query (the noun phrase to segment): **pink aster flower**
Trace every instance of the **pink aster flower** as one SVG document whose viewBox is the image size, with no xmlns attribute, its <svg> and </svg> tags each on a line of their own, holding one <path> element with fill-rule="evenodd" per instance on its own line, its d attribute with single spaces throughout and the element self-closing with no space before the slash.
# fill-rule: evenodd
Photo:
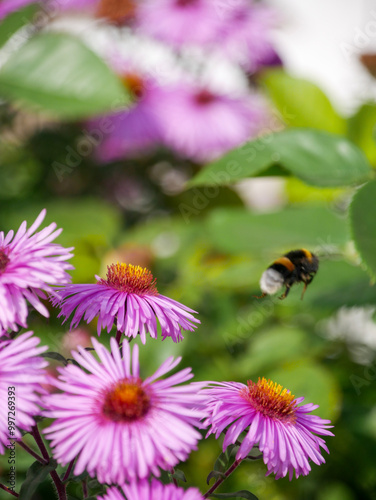
<svg viewBox="0 0 376 500">
<path fill-rule="evenodd" d="M 150 484 L 148 481 L 144 480 L 140 482 L 133 482 L 129 485 L 123 485 L 122 490 L 127 500 L 203 500 L 203 497 L 199 491 L 195 488 L 184 489 L 171 484 L 164 485 L 154 478 Z M 109 489 L 104 497 L 99 497 L 99 500 L 124 500 L 124 497 L 120 490 L 116 488 Z"/>
<path fill-rule="evenodd" d="M 256 98 L 235 98 L 217 94 L 205 89 L 199 89 L 189 86 L 181 85 L 170 89 L 168 99 L 161 101 L 158 115 L 163 128 L 163 135 L 165 144 L 187 157 L 200 161 L 212 159 L 241 144 L 252 137 L 258 132 L 265 117 L 265 111 Z"/>
<path fill-rule="evenodd" d="M 199 45 L 211 43 L 215 40 L 221 25 L 221 20 L 216 10 L 216 6 L 214 0 L 144 0 L 139 6 L 136 17 L 136 24 L 141 32 L 179 48 L 186 44 L 192 44 Z"/>
<path fill-rule="evenodd" d="M 272 28 L 276 25 L 276 16 L 274 11 L 269 7 L 247 0 L 239 0 L 232 4 L 227 4 L 222 14 L 223 20 L 222 28 L 218 34 L 218 43 L 220 43 L 221 50 L 232 60 L 242 65 L 248 72 L 253 73 L 263 66 L 280 64 L 281 62 L 274 48 L 271 35 Z"/>
<path fill-rule="evenodd" d="M 29 432 L 35 423 L 33 417 L 41 413 L 38 406 L 40 395 L 44 392 L 41 385 L 47 381 L 44 369 L 48 364 L 46 360 L 38 355 L 47 350 L 47 346 L 37 347 L 41 339 L 33 336 L 33 332 L 29 331 L 12 340 L 0 341 L 0 399 L 1 403 L 0 408 L 0 453 L 4 455 L 4 448 L 8 445 L 10 440 L 21 438 L 20 428 Z M 8 422 L 15 423 L 15 429 L 8 429 Z"/>
<path fill-rule="evenodd" d="M 77 476 L 86 469 L 91 476 L 96 476 L 100 482 L 122 484 L 126 481 L 147 477 L 151 474 L 159 476 L 159 468 L 169 469 L 188 457 L 189 453 L 196 448 L 200 433 L 194 428 L 200 426 L 199 421 L 204 415 L 201 397 L 198 393 L 203 384 L 195 383 L 180 385 L 192 378 L 191 368 L 187 368 L 163 380 L 157 380 L 176 367 L 181 359 L 168 358 L 153 375 L 143 380 L 139 373 L 138 346 L 134 345 L 132 361 L 129 344 L 123 343 L 123 360 L 117 342 L 111 338 L 111 353 L 94 338 L 92 342 L 100 362 L 90 353 L 79 347 L 79 352 L 72 351 L 72 356 L 81 367 L 70 365 L 59 369 L 60 377 L 54 384 L 64 392 L 44 397 L 45 415 L 56 420 L 44 432 L 51 441 L 54 456 L 63 466 L 78 456 L 74 472 Z"/>
<path fill-rule="evenodd" d="M 326 462 L 321 454 L 320 447 L 329 453 L 324 440 L 316 435 L 334 436 L 327 429 L 331 427 L 329 420 L 324 420 L 317 416 L 309 414 L 319 406 L 311 404 L 298 406 L 305 398 L 295 398 L 287 389 L 263 378 L 256 383 L 248 380 L 248 387 L 240 383 L 232 382 L 215 384 L 202 392 L 211 399 L 208 404 L 209 418 L 204 423 L 211 426 L 208 434 L 215 433 L 216 439 L 227 428 L 223 444 L 223 450 L 236 442 L 243 431 L 247 432 L 236 455 L 237 461 L 246 458 L 254 446 L 258 445 L 268 469 L 267 475 L 274 473 L 277 479 L 284 477 L 288 473 L 291 481 L 295 469 L 296 478 L 300 475 L 307 475 L 311 470 L 309 459 L 318 465 Z"/>
<path fill-rule="evenodd" d="M 62 307 L 59 316 L 64 316 L 65 320 L 75 311 L 70 327 L 75 329 L 82 318 L 89 323 L 98 315 L 97 331 L 99 336 L 102 329 L 107 328 L 108 334 L 116 321 L 117 331 L 128 337 L 135 338 L 139 333 L 142 342 L 146 343 L 146 333 L 148 332 L 152 338 L 157 338 L 157 318 L 161 326 L 163 340 L 170 336 L 175 343 L 183 339 L 182 329 L 192 331 L 197 327 L 192 323 L 201 323 L 191 314 L 195 312 L 182 304 L 158 293 L 155 280 L 151 272 L 138 266 L 117 263 L 108 266 L 107 279 L 102 279 L 96 275 L 97 284 L 85 284 L 69 285 L 58 290 L 56 297 L 52 299 L 53 304 Z"/>
<path fill-rule="evenodd" d="M 9 231 L 7 235 L 0 231 L 0 329 L 4 333 L 7 329 L 18 330 L 17 324 L 27 328 L 28 302 L 43 316 L 48 317 L 49 313 L 45 306 L 40 302 L 40 298 L 47 298 L 43 292 L 54 293 L 50 286 L 69 283 L 71 279 L 66 271 L 73 268 L 70 264 L 63 262 L 73 256 L 70 252 L 73 248 L 65 248 L 51 242 L 61 233 L 62 229 L 56 230 L 56 222 L 35 233 L 36 229 L 40 226 L 46 214 L 46 209 L 42 211 L 28 230 L 26 220 L 22 223 L 15 236 L 13 231 Z"/>
</svg>

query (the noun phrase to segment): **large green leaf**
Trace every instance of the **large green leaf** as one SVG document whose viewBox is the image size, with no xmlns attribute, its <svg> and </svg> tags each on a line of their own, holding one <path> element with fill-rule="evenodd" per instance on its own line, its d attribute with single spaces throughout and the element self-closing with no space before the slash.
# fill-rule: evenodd
<svg viewBox="0 0 376 500">
<path fill-rule="evenodd" d="M 207 237 L 218 250 L 232 254 L 244 253 L 267 254 L 268 258 L 279 256 L 279 252 L 304 247 L 314 250 L 327 245 L 342 245 L 349 239 L 345 221 L 326 208 L 319 207 L 293 207 L 276 213 L 266 214 L 254 214 L 241 209 L 214 210 L 207 220 Z"/>
<path fill-rule="evenodd" d="M 290 126 L 303 127 L 310 127 L 334 133 L 343 134 L 346 130 L 346 122 L 334 109 L 331 103 L 325 94 L 315 85 L 308 81 L 290 76 L 280 69 L 269 70 L 262 74 L 261 81 L 273 103 L 277 108 L 286 124 Z"/>
<path fill-rule="evenodd" d="M 19 495 L 19 500 L 31 500 L 33 497 L 33 495 L 40 484 L 46 479 L 50 472 L 56 469 L 57 463 L 55 460 L 51 459 L 49 463 L 45 465 L 37 461 L 33 463 L 27 471 L 26 478 L 21 487 Z"/>
<path fill-rule="evenodd" d="M 356 145 L 362 149 L 370 162 L 374 167 L 376 164 L 376 144 L 375 140 L 376 122 L 376 104 L 364 104 L 357 112 L 357 113 L 348 120 L 348 136 Z"/>
<path fill-rule="evenodd" d="M 375 218 L 376 210 L 376 181 L 372 181 L 363 186 L 355 195 L 351 205 L 350 216 L 352 232 L 356 247 L 365 265 L 374 278 L 376 278 L 376 222 Z"/>
<path fill-rule="evenodd" d="M 119 80 L 111 71 L 100 58 L 76 38 L 66 34 L 44 33 L 34 37 L 17 51 L 6 63 L 0 71 L 0 94 L 8 98 L 40 109 L 63 118 L 81 118 L 98 113 L 110 110 L 125 104 L 130 100 Z"/>
<path fill-rule="evenodd" d="M 318 130 L 308 129 L 290 129 L 282 132 L 263 137 L 248 143 L 241 148 L 232 151 L 209 165 L 204 169 L 190 182 L 190 186 L 201 185 L 223 185 L 230 184 L 245 178 L 261 174 L 265 174 L 267 170 L 274 166 L 279 166 L 308 184 L 325 187 L 336 187 L 356 185 L 368 179 L 372 172 L 370 164 L 361 150 L 346 138 Z"/>
</svg>

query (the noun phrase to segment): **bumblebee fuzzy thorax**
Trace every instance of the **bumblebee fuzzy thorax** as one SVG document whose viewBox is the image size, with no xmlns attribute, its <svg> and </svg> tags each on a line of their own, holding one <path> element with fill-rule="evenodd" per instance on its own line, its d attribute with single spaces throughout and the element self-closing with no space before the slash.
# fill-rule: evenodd
<svg viewBox="0 0 376 500">
<path fill-rule="evenodd" d="M 304 249 L 292 250 L 273 262 L 262 275 L 260 281 L 260 287 L 262 291 L 262 296 L 274 294 L 284 286 L 286 287 L 285 291 L 280 298 L 285 298 L 288 294 L 292 285 L 300 282 L 304 283 L 302 298 L 309 283 L 311 283 L 318 269 L 319 263 L 318 257 L 308 250 Z"/>
</svg>

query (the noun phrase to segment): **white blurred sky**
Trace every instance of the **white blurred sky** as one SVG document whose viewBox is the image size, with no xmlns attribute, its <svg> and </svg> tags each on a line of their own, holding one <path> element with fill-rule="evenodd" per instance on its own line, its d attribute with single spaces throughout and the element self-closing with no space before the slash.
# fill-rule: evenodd
<svg viewBox="0 0 376 500">
<path fill-rule="evenodd" d="M 357 59 L 360 52 L 376 51 L 376 0 L 268 0 L 268 4 L 273 5 L 281 14 L 281 27 L 275 35 L 279 48 L 287 69 L 294 75 L 307 78 L 320 86 L 329 96 L 333 103 L 339 110 L 348 114 L 358 107 L 359 103 L 376 98 L 376 88 L 372 79 L 359 63 Z"/>
</svg>

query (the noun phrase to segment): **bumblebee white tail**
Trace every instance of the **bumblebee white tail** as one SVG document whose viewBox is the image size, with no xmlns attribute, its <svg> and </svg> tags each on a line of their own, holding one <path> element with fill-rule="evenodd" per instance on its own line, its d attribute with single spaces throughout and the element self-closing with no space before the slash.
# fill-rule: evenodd
<svg viewBox="0 0 376 500">
<path fill-rule="evenodd" d="M 283 285 L 284 281 L 283 275 L 274 269 L 268 268 L 262 275 L 260 281 L 260 287 L 263 293 L 268 294 L 273 294 L 277 292 Z"/>
</svg>

